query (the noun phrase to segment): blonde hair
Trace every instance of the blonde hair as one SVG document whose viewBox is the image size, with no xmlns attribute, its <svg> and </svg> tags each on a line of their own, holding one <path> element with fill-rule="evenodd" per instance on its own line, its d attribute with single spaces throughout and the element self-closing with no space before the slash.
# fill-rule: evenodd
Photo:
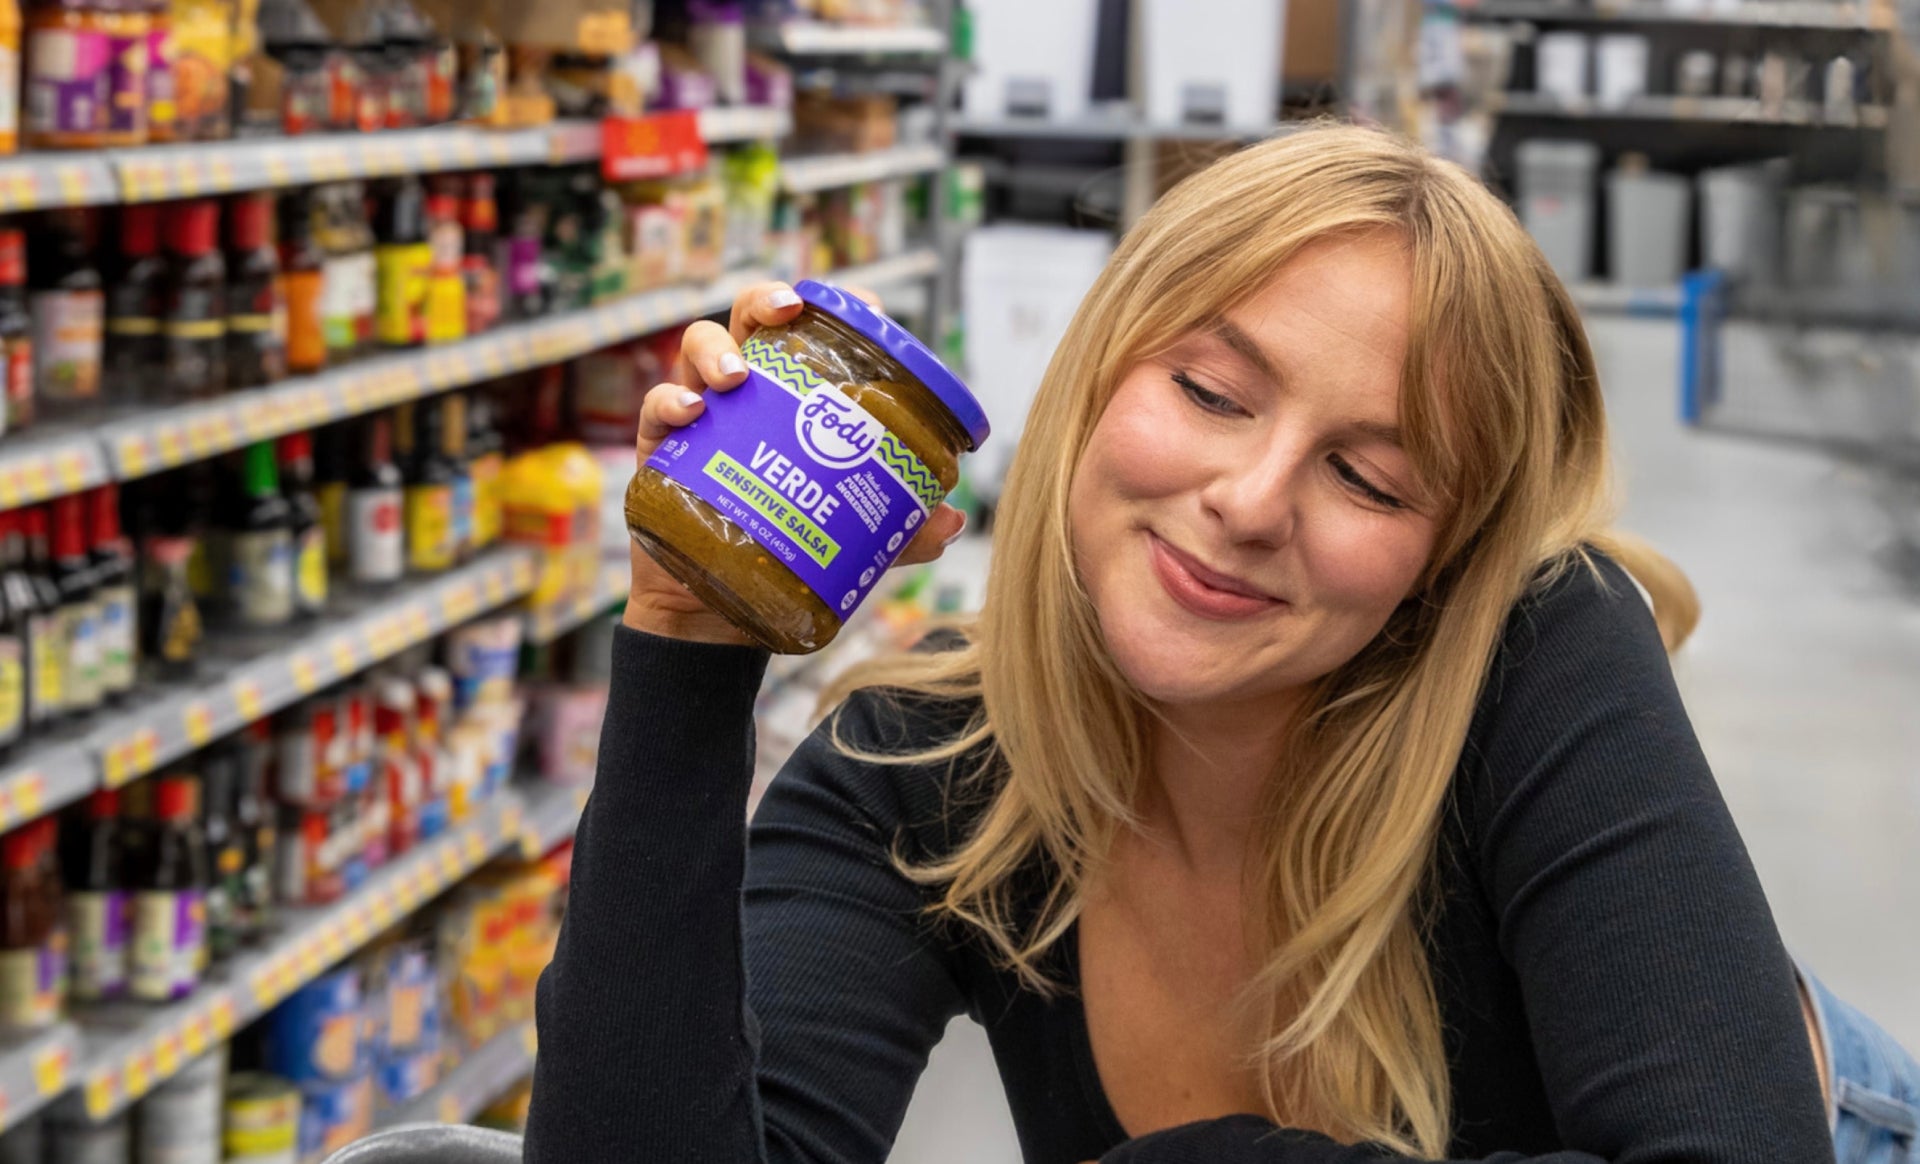
<svg viewBox="0 0 1920 1164">
<path fill-rule="evenodd" d="M 1452 1125 L 1439 1012 L 1423 947 L 1427 881 L 1447 793 L 1474 710 L 1484 675 L 1512 606 L 1542 575 L 1582 563 L 1585 545 L 1600 544 L 1636 573 L 1682 638 L 1693 609 L 1684 578 L 1639 544 L 1604 534 L 1610 495 L 1605 420 L 1593 359 L 1573 303 L 1510 211 L 1466 172 L 1384 132 L 1323 125 L 1241 151 L 1176 186 L 1129 232 L 1069 325 L 1040 386 L 999 507 L 986 601 L 960 650 L 877 659 L 845 676 L 828 700 L 868 686 L 978 702 L 964 733 L 892 762 L 977 761 L 985 807 L 955 851 L 908 871 L 939 894 L 934 910 L 977 930 L 1031 989 L 1052 990 L 1043 959 L 1077 919 L 1083 888 L 1129 822 L 1148 764 L 1152 712 L 1111 661 L 1076 570 L 1067 517 L 1069 484 L 1110 393 L 1134 364 L 1256 292 L 1303 244 L 1341 233 L 1389 229 L 1405 239 L 1413 272 L 1411 334 L 1400 394 L 1401 429 L 1419 474 L 1445 498 L 1432 561 L 1416 590 L 1360 655 L 1317 682 L 1266 791 L 1247 922 L 1259 965 L 1244 998 L 1263 1042 L 1250 1050 L 1273 1119 L 1432 1158 L 1444 1155 Z M 1048 887 L 1035 915 L 1021 871 L 1044 868 Z"/>
</svg>

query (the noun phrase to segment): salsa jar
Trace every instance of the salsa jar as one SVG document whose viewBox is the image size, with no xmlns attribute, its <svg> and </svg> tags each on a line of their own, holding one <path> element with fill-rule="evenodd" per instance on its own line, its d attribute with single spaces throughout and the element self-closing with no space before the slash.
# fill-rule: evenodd
<svg viewBox="0 0 1920 1164">
<path fill-rule="evenodd" d="M 989 434 L 988 418 L 968 388 L 904 327 L 842 289 L 808 279 L 795 286 L 804 310 L 789 324 L 760 328 L 742 346 L 748 378 L 732 391 L 707 394 L 703 415 L 662 442 L 634 477 L 625 496 L 625 513 L 631 535 L 668 573 L 767 649 L 788 654 L 810 653 L 828 644 L 958 480 L 960 456 L 979 447 Z"/>
</svg>

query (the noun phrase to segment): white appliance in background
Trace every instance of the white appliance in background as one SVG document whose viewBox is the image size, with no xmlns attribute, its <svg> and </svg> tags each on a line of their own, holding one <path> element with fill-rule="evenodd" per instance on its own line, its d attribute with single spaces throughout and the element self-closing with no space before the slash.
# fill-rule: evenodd
<svg viewBox="0 0 1920 1164">
<path fill-rule="evenodd" d="M 1286 7 L 1285 0 L 1138 0 L 1139 45 L 1143 54 L 1147 120 L 1154 124 L 1217 124 L 1238 127 L 1266 126 L 1276 119 Z"/>
<path fill-rule="evenodd" d="M 1609 108 L 1622 108 L 1648 92 L 1650 45 L 1647 37 L 1639 34 L 1608 34 L 1598 38 L 1596 45 L 1596 92 L 1599 105 Z"/>
<path fill-rule="evenodd" d="M 996 498 L 1036 391 L 1057 344 L 1085 294 L 1106 263 L 1113 245 L 1109 232 L 1020 224 L 998 224 L 977 228 L 966 235 L 961 300 L 965 307 L 966 379 L 992 422 L 993 434 L 982 450 L 967 461 L 970 483 L 983 497 Z"/>
<path fill-rule="evenodd" d="M 970 118 L 992 120 L 1013 117 L 1040 117 L 1057 123 L 1085 118 L 1090 105 L 1099 0 L 970 0 L 974 42 L 972 72 L 967 79 L 964 94 L 965 111 Z"/>
<path fill-rule="evenodd" d="M 1564 103 L 1576 104 L 1585 101 L 1590 90 L 1589 79 L 1592 46 L 1590 37 L 1586 33 L 1559 31 L 1539 36 L 1536 49 L 1536 89 L 1541 95 L 1555 98 Z"/>
</svg>

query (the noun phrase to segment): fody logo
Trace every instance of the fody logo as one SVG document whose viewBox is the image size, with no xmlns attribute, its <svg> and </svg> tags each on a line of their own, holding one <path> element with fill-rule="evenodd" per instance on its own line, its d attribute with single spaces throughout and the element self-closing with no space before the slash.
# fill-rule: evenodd
<svg viewBox="0 0 1920 1164">
<path fill-rule="evenodd" d="M 851 401 L 831 389 L 817 389 L 807 395 L 795 417 L 795 436 L 811 456 L 820 463 L 831 468 L 846 469 L 865 461 L 878 443 L 884 430 L 881 425 Z"/>
</svg>

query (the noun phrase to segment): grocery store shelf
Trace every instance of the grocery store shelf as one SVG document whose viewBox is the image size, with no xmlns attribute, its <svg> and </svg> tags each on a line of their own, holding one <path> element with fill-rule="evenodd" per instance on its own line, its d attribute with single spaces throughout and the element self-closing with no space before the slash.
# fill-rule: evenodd
<svg viewBox="0 0 1920 1164">
<path fill-rule="evenodd" d="M 1471 0 L 1449 6 L 1466 18 L 1574 23 L 1608 23 L 1719 25 L 1789 29 L 1877 30 L 1885 26 L 1870 4 L 1796 0 L 1759 0 L 1691 9 L 1642 3 L 1603 2 L 1591 4 L 1549 0 Z"/>
<path fill-rule="evenodd" d="M 1793 100 L 1771 110 L 1754 98 L 1643 96 L 1619 105 L 1603 105 L 1591 100 L 1571 101 L 1540 93 L 1511 92 L 1496 95 L 1490 102 L 1491 111 L 1508 115 L 1579 119 L 1686 121 L 1817 128 L 1884 129 L 1889 120 L 1886 106 L 1860 105 L 1856 122 L 1825 122 L 1820 104 Z"/>
<path fill-rule="evenodd" d="M 609 558 L 603 562 L 599 573 L 597 589 L 578 595 L 569 601 L 528 608 L 525 635 L 528 640 L 536 645 L 549 643 L 576 629 L 621 601 L 628 594 L 630 578 L 630 564 L 625 556 Z"/>
<path fill-rule="evenodd" d="M 219 678 L 142 692 L 138 706 L 111 716 L 94 730 L 87 744 L 97 757 L 101 784 L 115 788 L 371 665 L 529 592 L 534 582 L 534 552 L 521 547 L 504 547 L 437 578 L 416 580 L 399 592 L 368 597 L 350 592 L 338 598 L 323 625 L 253 645 L 248 657 L 215 665 Z"/>
<path fill-rule="evenodd" d="M 103 154 L 91 153 L 70 155 L 42 153 L 0 159 L 0 213 L 10 213 L 56 206 L 98 205 L 117 201 L 119 187 L 112 168 Z"/>
<path fill-rule="evenodd" d="M 1679 286 L 1660 288 L 1636 288 L 1603 283 L 1570 284 L 1568 289 L 1577 306 L 1585 312 L 1667 317 L 1677 316 L 1683 295 Z"/>
<path fill-rule="evenodd" d="M 109 1117 L 178 1072 L 189 1061 L 257 1017 L 512 844 L 520 835 L 521 804 L 509 791 L 495 796 L 467 821 L 384 866 L 355 891 L 331 906 L 282 910 L 279 931 L 261 950 L 241 955 L 183 1001 L 159 1007 L 125 1003 L 88 1009 L 79 1020 L 84 1042 L 78 1079 L 89 1116 L 97 1120 Z"/>
<path fill-rule="evenodd" d="M 808 193 L 866 182 L 925 173 L 941 169 L 948 162 L 945 153 L 935 145 L 911 146 L 861 153 L 834 154 L 782 159 L 780 173 L 781 189 L 790 194 Z"/>
<path fill-rule="evenodd" d="M 232 393 L 207 402 L 152 410 L 109 422 L 98 430 L 116 477 L 130 480 L 290 432 L 301 431 L 464 385 L 555 362 L 724 309 L 752 277 L 737 274 L 700 287 L 666 289 L 632 296 L 582 311 L 503 327 L 467 340 L 363 360 L 338 369 L 260 389 Z"/>
<path fill-rule="evenodd" d="M 1129 116 L 1095 116 L 1073 121 L 1052 121 L 1040 118 L 968 118 L 958 122 L 954 131 L 962 136 L 1041 139 L 1108 140 L 1228 140 L 1251 141 L 1278 135 L 1291 128 L 1284 123 L 1245 126 L 1148 123 Z"/>
<path fill-rule="evenodd" d="M 72 1023 L 61 1022 L 46 1030 L 0 1038 L 0 1132 L 14 1127 L 65 1091 L 71 1083 L 80 1052 L 80 1033 Z"/>
<path fill-rule="evenodd" d="M 103 484 L 111 479 L 108 465 L 92 429 L 50 426 L 46 431 L 33 430 L 5 437 L 0 443 L 0 509 L 30 504 Z"/>
<path fill-rule="evenodd" d="M 771 47 L 794 56 L 849 56 L 937 54 L 946 51 L 947 37 L 937 29 L 925 27 L 869 27 L 806 22 L 788 22 L 769 29 L 763 40 Z"/>
<path fill-rule="evenodd" d="M 536 1050 L 535 1024 L 528 1022 L 509 1027 L 466 1056 L 439 1083 L 415 1099 L 377 1118 L 376 1131 L 409 1123 L 436 1122 L 448 1124 L 469 1122 L 508 1090 L 531 1074 Z"/>
<path fill-rule="evenodd" d="M 525 807 L 519 840 L 519 852 L 525 858 L 531 860 L 544 855 L 573 836 L 590 792 L 590 786 L 569 786 L 549 783 L 538 779 L 530 779 L 515 785 L 515 792 L 523 798 Z"/>
<path fill-rule="evenodd" d="M 700 136 L 709 144 L 772 139 L 788 136 L 792 129 L 792 115 L 789 109 L 756 106 L 710 108 L 699 111 Z"/>
<path fill-rule="evenodd" d="M 939 271 L 940 259 L 938 251 L 929 247 L 910 251 L 897 256 L 868 263 L 836 269 L 818 277 L 823 281 L 840 285 L 868 288 L 882 288 L 932 276 Z"/>
<path fill-rule="evenodd" d="M 0 765 L 0 832 L 85 797 L 97 787 L 97 767 L 81 737 L 33 743 L 19 756 Z M 4 1105 L 0 1103 L 0 1114 L 4 1114 Z"/>
</svg>

